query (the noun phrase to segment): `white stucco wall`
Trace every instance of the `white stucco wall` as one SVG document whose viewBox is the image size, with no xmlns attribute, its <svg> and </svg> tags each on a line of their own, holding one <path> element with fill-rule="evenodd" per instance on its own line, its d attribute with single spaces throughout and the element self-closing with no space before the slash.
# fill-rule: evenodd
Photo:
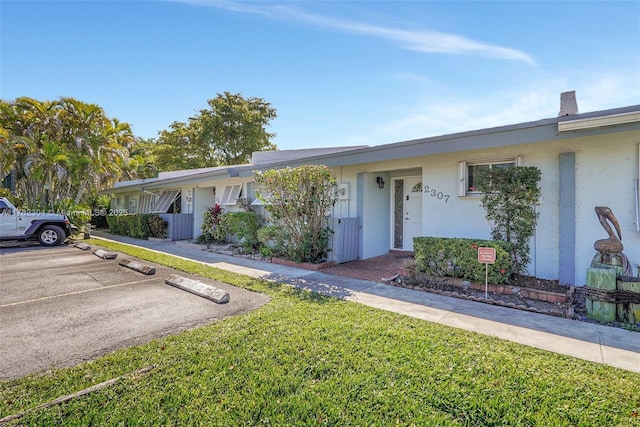
<svg viewBox="0 0 640 427">
<path fill-rule="evenodd" d="M 540 184 L 542 192 L 541 202 L 538 211 L 540 215 L 537 232 L 531 243 L 531 263 L 528 273 L 543 278 L 557 278 L 558 270 L 558 153 L 556 149 L 542 148 L 538 145 L 525 145 L 521 146 L 489 150 L 480 150 L 434 156 L 426 159 L 423 168 L 423 185 L 435 190 L 436 198 L 430 191 L 423 196 L 423 231 L 426 236 L 491 239 L 491 228 L 485 217 L 485 211 L 482 206 L 480 196 L 458 196 L 458 162 L 463 161 L 471 162 L 481 160 L 489 161 L 494 158 L 521 157 L 521 166 L 536 166 L 541 169 L 542 177 Z M 438 193 L 444 193 L 442 200 L 437 197 Z"/>
<path fill-rule="evenodd" d="M 479 197 L 458 197 L 458 162 L 520 156 L 522 166 L 537 166 L 543 172 L 540 184 L 542 192 L 537 231 L 531 243 L 531 257 L 530 274 L 549 279 L 557 279 L 559 272 L 559 234 L 560 230 L 559 183 L 560 154 L 574 152 L 576 157 L 575 174 L 576 213 L 575 218 L 575 283 L 582 286 L 586 281 L 586 271 L 594 254 L 593 242 L 607 237 L 594 212 L 594 206 L 609 206 L 618 218 L 622 229 L 624 251 L 631 261 L 634 274 L 640 261 L 640 232 L 636 231 L 635 217 L 636 212 L 633 180 L 639 176 L 638 147 L 640 136 L 633 132 L 584 137 L 577 131 L 576 137 L 559 141 L 517 145 L 495 149 L 477 150 L 392 161 L 364 164 L 340 168 L 340 179 L 352 183 L 357 181 L 357 173 L 364 173 L 363 190 L 362 254 L 366 258 L 387 253 L 391 246 L 391 176 L 397 176 L 400 171 L 422 168 L 423 186 L 436 190 L 434 198 L 430 192 L 424 194 L 422 217 L 424 236 L 490 238 L 490 230 Z M 356 199 L 358 188 L 351 184 L 350 213 L 357 212 Z M 375 176 L 384 176 L 388 184 L 383 191 L 375 185 Z M 448 197 L 439 198 L 438 193 Z"/>
<path fill-rule="evenodd" d="M 640 136 L 636 133 L 617 134 L 615 138 L 583 138 L 576 140 L 576 206 L 576 284 L 586 284 L 586 271 L 595 253 L 593 245 L 596 240 L 607 238 L 606 232 L 600 225 L 594 210 L 594 206 L 609 206 L 620 223 L 624 252 L 630 260 L 633 269 L 632 274 L 637 274 L 637 267 L 640 262 L 640 233 L 636 228 L 636 211 L 634 189 L 634 181 L 639 175 L 639 159 L 638 147 L 640 143 Z"/>
<path fill-rule="evenodd" d="M 391 202 L 391 185 L 389 176 L 385 173 L 364 173 L 363 180 L 363 192 L 362 233 L 362 257 L 366 259 L 372 257 L 382 255 L 388 253 L 390 248 L 390 230 L 391 212 L 390 208 Z M 380 189 L 376 182 L 376 176 L 381 176 L 387 183 L 384 189 Z"/>
<path fill-rule="evenodd" d="M 577 138 L 565 141 L 530 144 L 491 150 L 472 151 L 425 158 L 423 169 L 424 184 L 450 195 L 449 202 L 425 195 L 423 202 L 423 229 L 426 235 L 483 238 L 490 238 L 490 230 L 478 197 L 457 197 L 457 161 L 508 156 L 521 156 L 523 166 L 536 166 L 542 171 L 540 214 L 536 235 L 531 243 L 531 258 L 530 273 L 542 278 L 557 279 L 559 267 L 559 157 L 561 153 L 574 152 L 576 156 L 576 226 L 575 283 L 582 286 L 586 281 L 586 271 L 594 254 L 593 243 L 597 240 L 607 237 L 594 212 L 594 206 L 608 206 L 613 210 L 621 225 L 626 254 L 630 259 L 635 271 L 640 258 L 640 232 L 636 231 L 635 216 L 634 180 L 638 175 L 638 135 L 631 133 L 609 135 L 605 138 L 597 136 Z"/>
</svg>

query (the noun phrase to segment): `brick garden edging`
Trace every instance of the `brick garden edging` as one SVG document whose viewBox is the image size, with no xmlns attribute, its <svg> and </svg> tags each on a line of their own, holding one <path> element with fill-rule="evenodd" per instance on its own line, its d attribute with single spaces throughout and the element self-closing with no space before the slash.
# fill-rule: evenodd
<svg viewBox="0 0 640 427">
<path fill-rule="evenodd" d="M 572 306 L 568 307 L 566 313 L 557 311 L 547 310 L 542 310 L 532 307 L 494 299 L 490 297 L 488 299 L 471 295 L 466 295 L 462 293 L 441 290 L 418 285 L 412 285 L 404 281 L 402 283 L 392 282 L 393 285 L 414 290 L 429 292 L 449 296 L 480 302 L 544 314 L 548 314 L 560 317 L 573 318 L 574 315 Z M 568 286 L 566 295 L 560 293 L 509 285 L 502 285 L 488 284 L 487 291 L 507 295 L 518 294 L 524 298 L 546 302 L 560 304 L 564 304 L 572 299 L 575 289 L 573 286 Z M 462 288 L 467 287 L 471 289 L 484 292 L 485 290 L 485 285 L 481 283 L 465 281 L 455 278 L 446 278 L 450 279 L 449 284 Z M 408 270 L 402 269 L 397 272 L 402 276 L 409 277 L 412 276 Z"/>
<path fill-rule="evenodd" d="M 574 311 L 572 306 L 568 307 L 566 312 L 562 311 L 556 311 L 544 309 L 538 309 L 534 307 L 528 307 L 524 305 L 511 302 L 507 302 L 491 298 L 485 299 L 485 298 L 472 295 L 466 295 L 461 293 L 441 290 L 432 288 L 428 288 L 416 285 L 411 285 L 406 283 L 399 284 L 392 281 L 392 285 L 413 290 L 433 293 L 467 300 L 484 303 L 527 311 L 542 314 L 552 315 L 558 317 L 562 317 L 570 319 L 574 318 Z M 574 288 L 572 287 L 568 294 L 573 292 Z"/>
<path fill-rule="evenodd" d="M 516 286 L 508 285 L 498 285 L 488 284 L 488 291 L 496 293 L 506 294 L 506 295 L 519 293 L 524 298 L 546 302 L 563 304 L 567 302 L 568 295 L 559 293 Z M 469 287 L 472 289 L 482 291 L 486 290 L 484 284 L 472 282 Z"/>
</svg>

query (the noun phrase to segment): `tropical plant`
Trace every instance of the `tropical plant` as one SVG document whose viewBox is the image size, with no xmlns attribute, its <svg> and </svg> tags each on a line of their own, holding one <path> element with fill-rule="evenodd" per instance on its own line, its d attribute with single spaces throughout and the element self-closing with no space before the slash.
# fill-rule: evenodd
<svg viewBox="0 0 640 427">
<path fill-rule="evenodd" d="M 203 215 L 203 223 L 200 230 L 201 234 L 199 240 L 200 241 L 207 244 L 216 242 L 221 243 L 226 241 L 226 230 L 220 226 L 224 209 L 218 204 L 216 204 L 208 208 Z"/>
<path fill-rule="evenodd" d="M 16 192 L 28 205 L 53 208 L 71 199 L 75 205 L 97 196 L 98 192 L 123 177 L 134 177 L 127 164 L 129 154 L 127 148 L 135 140 L 128 124 L 108 117 L 99 106 L 82 102 L 72 98 L 61 98 L 55 101 L 40 101 L 22 96 L 11 102 L 0 101 L 0 174 L 2 178 L 13 170 L 16 178 Z"/>
<path fill-rule="evenodd" d="M 496 240 L 504 241 L 510 244 L 511 257 L 514 264 L 515 271 L 520 274 L 525 273 L 530 260 L 530 239 L 534 235 L 539 215 L 536 209 L 540 202 L 540 192 L 539 184 L 541 177 L 541 171 L 536 167 L 515 167 L 511 168 L 496 168 L 486 169 L 479 172 L 479 188 L 483 193 L 481 203 L 486 212 L 486 217 L 490 224 L 492 237 Z"/>
<path fill-rule="evenodd" d="M 271 215 L 270 221 L 276 226 L 280 227 L 288 240 L 282 248 L 288 258 L 298 262 L 315 262 L 324 261 L 328 254 L 328 242 L 331 231 L 327 223 L 327 216 L 331 208 L 336 203 L 336 179 L 328 167 L 320 165 L 305 165 L 299 167 L 257 172 L 255 178 L 258 186 L 257 193 L 258 198 L 264 203 L 266 209 Z"/>
</svg>

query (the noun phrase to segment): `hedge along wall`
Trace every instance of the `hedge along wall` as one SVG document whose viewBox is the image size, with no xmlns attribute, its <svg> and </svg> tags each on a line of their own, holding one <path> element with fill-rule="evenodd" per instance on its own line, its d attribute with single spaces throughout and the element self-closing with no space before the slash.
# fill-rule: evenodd
<svg viewBox="0 0 640 427">
<path fill-rule="evenodd" d="M 119 215 L 107 216 L 107 222 L 111 233 L 115 234 L 128 236 L 141 239 L 147 239 L 150 237 L 167 238 L 167 222 L 157 214 L 128 214 L 126 215 Z"/>
<path fill-rule="evenodd" d="M 474 239 L 431 237 L 415 237 L 414 242 L 414 251 L 417 270 L 435 276 L 455 277 L 480 282 L 485 282 L 485 265 L 478 262 L 478 247 L 491 247 L 496 249 L 496 261 L 494 265 L 488 264 L 488 283 L 499 284 L 507 283 L 514 273 L 513 265 L 508 251 L 509 247 L 508 243 L 499 241 Z"/>
</svg>

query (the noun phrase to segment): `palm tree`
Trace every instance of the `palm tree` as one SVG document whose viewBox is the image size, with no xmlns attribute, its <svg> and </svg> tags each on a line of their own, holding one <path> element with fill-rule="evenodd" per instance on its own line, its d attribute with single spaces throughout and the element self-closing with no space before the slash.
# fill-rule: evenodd
<svg viewBox="0 0 640 427">
<path fill-rule="evenodd" d="M 16 190 L 29 205 L 36 205 L 45 201 L 50 203 L 60 203 L 63 199 L 72 197 L 77 203 L 90 196 L 95 196 L 98 192 L 118 179 L 128 170 L 128 147 L 135 139 L 128 124 L 108 117 L 98 105 L 85 103 L 72 98 L 62 98 L 56 101 L 38 101 L 31 98 L 23 97 L 11 102 L 0 101 L 0 177 L 13 168 L 16 173 Z"/>
<path fill-rule="evenodd" d="M 0 182 L 2 182 L 9 174 L 15 165 L 16 159 L 16 150 L 13 143 L 11 139 L 10 133 L 7 129 L 0 127 Z"/>
</svg>

